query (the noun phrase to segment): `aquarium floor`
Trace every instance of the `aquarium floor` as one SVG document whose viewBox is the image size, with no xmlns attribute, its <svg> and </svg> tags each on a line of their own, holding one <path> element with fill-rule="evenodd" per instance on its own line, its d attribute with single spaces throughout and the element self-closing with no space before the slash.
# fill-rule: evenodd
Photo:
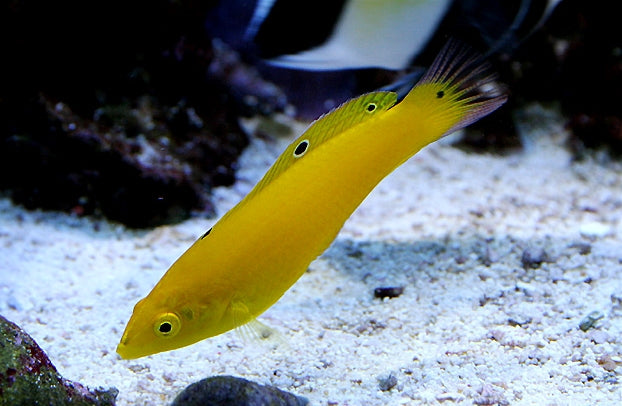
<svg viewBox="0 0 622 406">
<path fill-rule="evenodd" d="M 278 339 L 267 342 L 245 338 L 234 331 L 179 350 L 130 361 L 121 360 L 114 351 L 135 302 L 147 294 L 166 269 L 215 220 L 199 218 L 139 233 L 102 221 L 55 213 L 29 212 L 0 198 L 0 313 L 32 334 L 64 377 L 87 385 L 119 388 L 118 405 L 165 405 L 190 383 L 212 375 L 231 374 L 297 393 L 320 405 L 479 404 L 621 404 L 622 393 L 622 165 L 593 157 L 576 163 L 563 145 L 565 134 L 558 118 L 535 113 L 537 125 L 522 125 L 527 149 L 504 157 L 467 153 L 441 142 L 427 148 L 388 177 L 357 210 L 328 251 L 311 265 L 308 271 L 260 320 L 278 330 Z M 215 190 L 220 215 L 246 194 L 288 141 L 257 139 L 241 158 L 239 180 L 233 187 Z M 404 286 L 403 295 L 392 299 L 374 298 L 375 287 Z M 593 312 L 594 325 L 584 331 L 578 327 Z"/>
</svg>

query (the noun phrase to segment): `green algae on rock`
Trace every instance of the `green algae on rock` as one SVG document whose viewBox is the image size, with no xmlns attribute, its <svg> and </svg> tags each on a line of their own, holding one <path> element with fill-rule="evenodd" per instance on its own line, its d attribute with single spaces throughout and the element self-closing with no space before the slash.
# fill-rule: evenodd
<svg viewBox="0 0 622 406">
<path fill-rule="evenodd" d="M 56 369 L 47 356 L 34 340 L 19 327 L 0 315 L 0 406 L 43 405 L 68 405 L 83 406 L 92 405 L 103 406 L 114 405 L 118 390 L 114 388 L 106 390 L 99 388 L 92 391 L 79 383 L 70 381 L 60 376 Z"/>
</svg>

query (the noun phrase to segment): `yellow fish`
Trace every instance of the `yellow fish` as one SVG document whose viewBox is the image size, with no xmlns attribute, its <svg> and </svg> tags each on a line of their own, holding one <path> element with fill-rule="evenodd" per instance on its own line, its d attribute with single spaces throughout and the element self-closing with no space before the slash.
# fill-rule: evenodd
<svg viewBox="0 0 622 406">
<path fill-rule="evenodd" d="M 465 48 L 450 42 L 441 52 L 428 71 L 399 104 L 393 92 L 372 92 L 351 100 L 315 121 L 303 134 L 286 149 L 251 192 L 192 245 L 170 268 L 149 294 L 137 303 L 117 349 L 122 358 L 130 359 L 179 348 L 249 323 L 275 303 L 302 275 L 310 263 L 329 246 L 353 211 L 382 179 L 426 145 L 487 115 L 505 102 L 507 97 L 504 91 L 487 72 L 487 65 Z"/>
</svg>

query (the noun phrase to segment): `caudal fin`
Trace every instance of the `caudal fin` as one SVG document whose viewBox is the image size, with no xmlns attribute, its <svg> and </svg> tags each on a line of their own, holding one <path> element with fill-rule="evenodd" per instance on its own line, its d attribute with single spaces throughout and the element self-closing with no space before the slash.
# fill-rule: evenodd
<svg viewBox="0 0 622 406">
<path fill-rule="evenodd" d="M 410 98 L 415 103 L 425 106 L 430 115 L 446 123 L 444 135 L 451 133 L 469 125 L 492 112 L 506 102 L 508 96 L 506 88 L 495 81 L 496 75 L 490 72 L 490 65 L 478 54 L 469 47 L 454 40 L 450 40 L 443 48 L 428 70 L 402 102 L 408 103 Z"/>
</svg>

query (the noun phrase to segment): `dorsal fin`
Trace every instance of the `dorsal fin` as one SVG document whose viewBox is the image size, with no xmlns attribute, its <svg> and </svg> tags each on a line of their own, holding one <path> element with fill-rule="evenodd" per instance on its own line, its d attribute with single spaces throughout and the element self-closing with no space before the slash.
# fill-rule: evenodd
<svg viewBox="0 0 622 406">
<path fill-rule="evenodd" d="M 345 102 L 340 106 L 316 119 L 299 138 L 288 146 L 253 189 L 232 209 L 227 212 L 219 221 L 220 222 L 227 218 L 230 214 L 250 200 L 281 174 L 298 161 L 325 142 L 346 130 L 373 118 L 390 109 L 397 101 L 397 93 L 388 91 L 377 91 L 364 94 L 356 98 Z M 211 227 L 199 240 L 203 239 L 212 231 Z"/>
<path fill-rule="evenodd" d="M 346 130 L 377 116 L 392 107 L 397 102 L 397 95 L 392 92 L 371 92 L 346 102 L 337 108 L 315 120 L 310 126 L 298 139 L 288 146 L 264 176 L 244 200 L 249 199 L 260 191 L 291 166 L 306 155 L 311 154 L 313 150 L 328 140 L 340 134 Z"/>
<path fill-rule="evenodd" d="M 377 91 L 364 94 L 346 102 L 315 120 L 299 138 L 287 147 L 263 177 L 247 195 L 236 205 L 237 209 L 250 200 L 281 174 L 306 155 L 312 153 L 318 146 L 346 130 L 375 117 L 391 108 L 397 101 L 397 93 L 385 91 Z M 219 220 L 222 221 L 230 215 L 235 209 L 231 209 Z"/>
</svg>

